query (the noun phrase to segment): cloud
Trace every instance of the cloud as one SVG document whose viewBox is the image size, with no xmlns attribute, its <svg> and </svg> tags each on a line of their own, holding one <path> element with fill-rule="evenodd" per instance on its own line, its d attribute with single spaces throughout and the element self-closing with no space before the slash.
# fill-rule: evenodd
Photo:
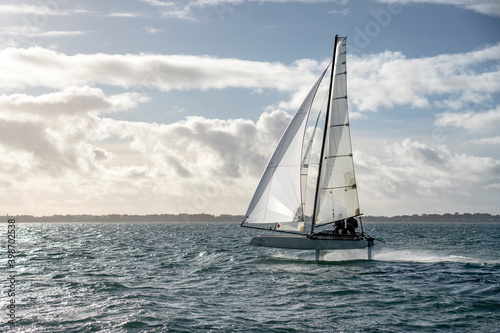
<svg viewBox="0 0 500 333">
<path fill-rule="evenodd" d="M 196 20 L 197 10 L 205 8 L 212 8 L 219 16 L 222 20 L 225 13 L 231 11 L 237 6 L 246 3 L 250 3 L 254 2 L 263 3 L 267 2 L 272 3 L 287 3 L 292 2 L 310 4 L 318 4 L 328 2 L 332 2 L 327 0 L 199 0 L 177 1 L 141 0 L 141 1 L 159 9 L 162 14 L 166 17 L 189 20 Z M 468 10 L 471 10 L 484 15 L 500 17 L 500 4 L 495 0 L 376 0 L 382 3 L 394 3 L 406 5 L 413 4 L 432 4 L 451 5 Z M 346 16 L 350 12 L 346 9 L 341 10 L 331 10 L 329 14 Z M 337 4 L 345 5 L 347 0 L 332 1 Z"/>
<path fill-rule="evenodd" d="M 439 114 L 435 122 L 435 125 L 444 127 L 447 126 L 461 127 L 473 131 L 485 131 L 498 130 L 500 127 L 500 105 L 496 108 L 485 112 L 474 112 L 470 111 L 462 113 L 456 113 L 448 112 Z"/>
<path fill-rule="evenodd" d="M 141 94 L 132 92 L 114 95 L 110 96 L 106 96 L 101 89 L 84 86 L 82 87 L 70 87 L 66 88 L 62 91 L 35 96 L 24 94 L 0 95 L 0 116 L 7 117 L 15 113 L 19 116 L 19 113 L 27 113 L 30 117 L 37 116 L 42 118 L 63 115 L 69 116 L 81 113 L 96 112 L 105 113 L 136 108 L 139 103 L 147 102 L 149 98 Z"/>
<path fill-rule="evenodd" d="M 88 31 L 60 31 L 62 30 L 43 31 L 41 28 L 33 26 L 13 26 L 9 27 L 6 27 L 0 30 L 0 35 L 11 36 L 22 38 L 28 38 L 51 37 L 58 37 L 75 36 L 87 34 L 90 32 Z"/>
<path fill-rule="evenodd" d="M 287 124 L 290 119 L 289 115 L 281 110 L 270 113 L 264 113 L 256 123 L 243 119 L 224 120 L 199 117 L 189 117 L 180 122 L 167 125 L 128 122 L 105 119 L 99 131 L 104 134 L 104 138 L 117 136 L 124 140 L 131 137 L 130 148 L 144 156 L 161 170 L 170 170 L 172 176 L 184 178 L 199 177 L 206 179 L 217 176 L 221 179 L 231 179 L 250 175 L 254 177 L 260 176 L 264 165 Z"/>
<path fill-rule="evenodd" d="M 93 84 L 104 84 L 128 88 L 134 86 L 153 87 L 164 91 L 198 89 L 221 89 L 229 87 L 260 88 L 272 88 L 282 90 L 294 90 L 297 85 L 296 77 L 309 84 L 314 81 L 316 75 L 305 70 L 318 65 L 313 62 L 298 62 L 289 67 L 279 63 L 258 62 L 227 58 L 223 59 L 207 56 L 139 54 L 112 55 L 104 54 L 79 54 L 71 56 L 51 50 L 38 47 L 32 47 L 27 49 L 7 48 L 0 52 L 0 88 L 10 89 L 37 86 L 53 88 Z"/>
<path fill-rule="evenodd" d="M 61 11 L 58 3 L 52 0 L 51 4 L 52 6 L 37 5 L 19 4 L 0 4 L 0 14 L 10 14 L 8 15 L 14 14 L 25 15 L 29 14 L 45 16 L 63 15 L 67 15 L 69 13 L 66 11 Z"/>
<path fill-rule="evenodd" d="M 148 26 L 144 27 L 144 29 L 147 33 L 152 34 L 156 34 L 162 32 L 162 29 L 155 28 L 153 27 Z"/>
<path fill-rule="evenodd" d="M 10 203 L 8 196 L 16 194 L 18 202 L 9 207 L 18 207 L 19 212 L 39 214 L 59 212 L 60 207 L 64 206 L 64 213 L 102 212 L 111 213 L 114 207 L 120 212 L 137 213 L 137 202 L 141 207 L 139 213 L 164 212 L 225 212 L 232 206 L 234 214 L 243 211 L 270 154 L 290 118 L 287 112 L 277 111 L 263 114 L 257 122 L 243 119 L 224 120 L 190 116 L 183 121 L 168 125 L 127 121 L 105 117 L 107 113 L 130 109 L 147 100 L 143 95 L 132 92 L 107 96 L 100 88 L 84 87 L 68 87 L 61 91 L 36 96 L 25 94 L 0 95 L 0 153 L 9 160 L 0 167 L 0 179 L 7 179 L 9 183 L 0 190 L 0 197 Z"/>
<path fill-rule="evenodd" d="M 335 15 L 347 16 L 349 13 L 350 12 L 349 9 L 345 8 L 346 9 L 338 10 L 330 10 L 328 13 L 328 14 Z"/>
<path fill-rule="evenodd" d="M 139 0 L 142 2 L 147 3 L 153 6 L 160 7 L 171 7 L 175 5 L 175 3 L 171 1 L 150 0 Z"/>
<path fill-rule="evenodd" d="M 106 158 L 106 152 L 86 142 L 90 130 L 95 123 L 95 119 L 75 119 L 71 121 L 54 119 L 50 122 L 27 120 L 23 121 L 13 120 L 0 120 L 0 127 L 2 131 L 0 138 L 0 149 L 5 155 L 10 157 L 13 165 L 10 169 L 10 175 L 2 173 L 0 178 L 18 180 L 15 184 L 23 187 L 32 182 L 35 189 L 38 178 L 57 179 L 69 173 L 76 174 L 80 177 L 99 167 L 98 162 Z"/>
<path fill-rule="evenodd" d="M 452 5 L 469 10 L 471 10 L 484 15 L 500 17 L 500 3 L 495 0 L 378 0 L 376 1 L 387 3 L 394 3 L 396 2 L 400 4 L 433 4 L 448 5 Z"/>
<path fill-rule="evenodd" d="M 445 145 L 424 143 L 405 138 L 402 142 L 382 145 L 386 155 L 376 157 L 360 150 L 354 152 L 360 194 L 360 200 L 364 205 L 366 214 L 381 214 L 393 211 L 392 215 L 403 214 L 407 213 L 409 208 L 414 211 L 442 213 L 454 210 L 460 207 L 467 211 L 479 211 L 499 200 L 499 196 L 490 185 L 500 182 L 500 162 L 489 157 L 480 157 L 467 154 L 459 154 L 451 152 Z M 485 206 L 474 206 L 469 199 L 474 196 L 474 202 L 482 202 Z"/>
<path fill-rule="evenodd" d="M 447 107 L 462 108 L 472 103 L 476 104 L 485 103 L 492 99 L 492 95 L 500 93 L 500 71 L 498 65 L 500 61 L 500 45 L 495 45 L 476 51 L 465 53 L 441 55 L 417 59 L 407 59 L 402 53 L 388 51 L 375 55 L 350 57 L 348 66 L 351 74 L 349 78 L 351 102 L 361 111 L 376 111 L 381 107 L 393 107 L 397 105 L 409 105 L 414 108 L 425 108 L 432 105 L 432 99 L 445 98 L 434 103 L 439 107 Z"/>
<path fill-rule="evenodd" d="M 57 155 L 56 148 L 51 144 L 49 139 L 45 132 L 45 130 L 41 124 L 33 122 L 23 122 L 0 120 L 0 141 L 4 146 L 23 151 L 28 152 L 47 160 L 53 159 Z"/>
<path fill-rule="evenodd" d="M 0 4 L 0 15 L 23 15 L 23 21 L 32 26 L 37 26 L 42 27 L 46 25 L 50 17 L 55 16 L 67 16 L 73 14 L 96 14 L 97 12 L 86 10 L 78 7 L 66 0 L 42 0 L 34 4 L 20 4 L 16 3 L 6 4 Z"/>
<path fill-rule="evenodd" d="M 0 51 L 0 153 L 7 161 L 0 166 L 0 179 L 5 179 L 5 187 L 0 189 L 0 198 L 25 214 L 82 213 L 178 213 L 183 212 L 244 213 L 267 160 L 290 118 L 288 113 L 272 107 L 256 121 L 245 119 L 223 120 L 193 116 L 169 125 L 112 119 L 109 114 L 133 109 L 148 101 L 149 88 L 165 91 L 223 89 L 234 87 L 253 89 L 273 89 L 288 93 L 290 97 L 279 105 L 286 110 L 296 108 L 327 62 L 304 59 L 285 64 L 203 56 L 144 54 L 67 54 L 38 47 L 28 49 L 8 48 Z M 355 153 L 360 194 L 371 212 L 402 210 L 393 213 L 405 213 L 409 202 L 415 202 L 415 211 L 424 211 L 442 196 L 468 206 L 466 197 L 477 197 L 494 207 L 493 199 L 499 201 L 492 184 L 500 183 L 498 161 L 490 158 L 451 152 L 448 147 L 407 139 L 383 145 L 385 156 L 372 156 L 362 150 Z M 458 100 L 462 106 L 471 104 L 470 93 L 484 96 L 478 105 L 491 102 L 499 90 L 498 65 L 500 45 L 496 45 L 472 52 L 408 60 L 402 53 L 388 52 L 367 56 L 352 56 L 348 59 L 350 100 L 358 116 L 363 117 L 363 111 L 402 105 L 423 108 L 432 105 L 444 107 L 434 101 Z M 481 113 L 441 113 L 435 125 L 492 130 L 498 128 L 499 108 Z M 447 201 L 438 210 L 445 211 L 455 203 Z M 35 95 L 34 91 L 53 91 Z"/>
<path fill-rule="evenodd" d="M 486 144 L 487 145 L 500 145 L 500 136 L 495 136 L 497 137 L 485 138 L 471 140 L 471 142 L 477 144 L 482 145 Z"/>
<path fill-rule="evenodd" d="M 109 17 L 113 17 L 130 18 L 134 18 L 142 16 L 143 15 L 139 13 L 125 12 L 114 12 L 107 15 Z"/>
<path fill-rule="evenodd" d="M 288 113 L 279 110 L 263 113 L 257 121 L 242 119 L 223 120 L 193 117 L 171 124 L 136 122 L 107 118 L 105 112 L 133 107 L 140 102 L 141 96 L 122 94 L 107 96 L 98 88 L 80 87 L 38 96 L 18 94 L 1 96 L 0 133 L 0 153 L 7 159 L 0 167 L 0 178 L 9 181 L 0 191 L 0 197 L 10 202 L 8 195 L 19 199 L 14 207 L 27 214 L 82 213 L 108 214 L 115 212 L 132 214 L 200 212 L 240 214 L 244 212 L 268 158 L 291 117 Z M 409 211 L 444 212 L 456 209 L 457 204 L 468 210 L 481 211 L 481 207 L 471 207 L 468 198 L 475 197 L 487 204 L 499 199 L 494 184 L 500 184 L 500 162 L 488 157 L 453 153 L 445 145 L 406 140 L 381 145 L 385 154 L 374 157 L 372 151 L 358 150 L 354 153 L 362 206 L 366 214 L 403 214 Z M 433 207 L 438 198 L 441 205 Z"/>
<path fill-rule="evenodd" d="M 65 177 L 68 172 L 76 177 L 89 176 L 88 173 L 102 168 L 102 164 L 113 155 L 102 148 L 97 147 L 94 143 L 106 138 L 99 126 L 103 118 L 99 115 L 124 110 L 131 110 L 141 103 L 148 102 L 148 98 L 137 93 L 126 93 L 107 96 L 98 88 L 84 87 L 69 87 L 61 91 L 37 96 L 23 94 L 0 95 L 0 128 L 3 132 L 0 136 L 0 145 L 4 154 L 17 162 L 16 166 L 9 168 L 13 179 L 29 179 L 35 181 L 39 178 Z M 9 179 L 4 173 L 0 178 Z"/>
<path fill-rule="evenodd" d="M 293 2 L 297 3 L 314 4 L 332 2 L 331 0 L 190 0 L 186 1 L 182 0 L 172 1 L 148 0 L 139 0 L 157 8 L 163 16 L 179 19 L 190 20 L 196 20 L 199 11 L 206 8 L 210 8 L 223 20 L 225 13 L 232 11 L 237 6 L 246 3 L 286 3 Z M 333 2 L 344 5 L 346 4 L 347 0 L 337 0 Z M 342 16 L 347 13 L 342 12 Z"/>
<path fill-rule="evenodd" d="M 288 66 L 282 63 L 261 62 L 205 56 L 145 54 L 82 54 L 70 55 L 38 47 L 32 47 L 27 49 L 9 48 L 0 51 L 0 89 L 23 89 L 27 87 L 38 87 L 59 88 L 97 84 L 116 86 L 140 90 L 157 89 L 164 91 L 197 89 L 202 90 L 236 87 L 254 89 L 274 89 L 292 93 L 291 100 L 280 102 L 279 107 L 293 109 L 297 107 L 311 84 L 326 66 L 327 61 L 322 62 L 306 59 L 298 60 Z M 476 51 L 414 59 L 407 59 L 402 53 L 389 51 L 372 55 L 348 57 L 349 71 L 350 101 L 354 112 L 375 111 L 382 107 L 410 106 L 416 109 L 432 107 L 459 109 L 476 105 L 485 105 L 491 102 L 500 91 L 500 45 L 495 45 Z"/>
</svg>

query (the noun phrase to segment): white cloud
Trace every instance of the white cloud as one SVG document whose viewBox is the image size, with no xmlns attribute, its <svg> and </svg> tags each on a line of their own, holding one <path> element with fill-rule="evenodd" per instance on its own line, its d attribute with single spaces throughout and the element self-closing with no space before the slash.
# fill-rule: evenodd
<svg viewBox="0 0 500 333">
<path fill-rule="evenodd" d="M 8 180 L 0 191 L 0 196 L 13 210 L 16 206 L 20 213 L 37 214 L 101 212 L 106 213 L 118 212 L 123 213 L 206 212 L 219 213 L 231 210 L 234 214 L 243 211 L 272 149 L 290 118 L 286 112 L 280 111 L 263 114 L 257 122 L 242 119 L 224 120 L 189 117 L 184 121 L 168 125 L 117 120 L 103 117 L 106 112 L 132 108 L 148 99 L 141 95 L 130 93 L 107 96 L 98 88 L 84 87 L 71 87 L 61 91 L 37 96 L 18 94 L 0 96 L 0 154 L 10 160 L 0 166 L 0 179 Z M 64 205 L 64 213 L 59 210 Z M 19 201 L 11 202 L 14 197 Z"/>
<path fill-rule="evenodd" d="M 0 198 L 25 214 L 82 213 L 151 213 L 176 212 L 243 213 L 264 166 L 290 117 L 287 112 L 275 110 L 264 114 L 255 122 L 244 119 L 225 120 L 189 116 L 183 121 L 167 125 L 126 121 L 106 118 L 107 113 L 130 110 L 149 100 L 147 89 L 173 90 L 241 88 L 274 89 L 291 93 L 291 99 L 280 104 L 287 109 L 295 108 L 326 64 L 304 58 L 289 65 L 201 56 L 142 54 L 111 55 L 107 54 L 82 54 L 70 55 L 38 47 L 24 49 L 9 48 L 0 51 L 0 83 L 3 93 L 0 97 L 0 154 L 8 160 L 0 166 L 0 177 L 6 185 L 0 189 Z M 356 168 L 363 204 L 367 214 L 395 211 L 390 205 L 402 207 L 395 214 L 411 211 L 425 211 L 436 197 L 444 196 L 467 206 L 466 197 L 484 198 L 484 202 L 499 201 L 492 184 L 500 183 L 498 161 L 490 158 L 454 153 L 442 145 L 431 145 L 408 139 L 385 146 L 385 157 L 356 153 Z M 407 59 L 400 53 L 387 52 L 369 57 L 350 57 L 349 62 L 349 85 L 351 102 L 362 118 L 360 111 L 404 105 L 420 108 L 433 104 L 432 99 L 456 99 L 465 104 L 467 93 L 483 93 L 486 101 L 499 92 L 498 67 L 484 65 L 498 62 L 500 45 L 464 54 L 447 55 L 418 59 Z M 436 125 L 488 129 L 498 128 L 499 107 L 488 112 L 467 115 L 446 113 L 439 116 Z M 106 94 L 106 85 L 128 89 L 123 93 Z M 23 91 L 49 88 L 57 91 L 35 95 Z M 446 207 L 435 207 L 435 211 L 444 212 L 454 203 L 448 202 Z M 408 202 L 415 202 L 415 209 L 408 207 Z"/>
<path fill-rule="evenodd" d="M 490 110 L 486 112 L 472 112 L 470 111 L 462 113 L 450 113 L 450 112 L 439 114 L 436 121 L 435 120 L 435 125 L 440 126 L 447 126 L 462 127 L 469 130 L 476 131 L 481 131 L 498 130 L 500 127 L 500 106 L 496 106 L 498 108 Z"/>
<path fill-rule="evenodd" d="M 7 48 L 0 52 L 0 89 L 19 89 L 36 86 L 59 88 L 96 84 L 103 84 L 141 90 L 153 88 L 165 91 L 198 89 L 203 90 L 236 87 L 255 89 L 275 89 L 294 93 L 291 99 L 278 104 L 283 108 L 292 109 L 297 107 L 309 88 L 327 64 L 307 59 L 299 60 L 288 66 L 280 63 L 261 62 L 205 56 L 144 54 L 77 54 L 72 56 L 39 47 L 32 47 L 27 49 Z M 355 111 L 376 111 L 381 107 L 393 107 L 399 105 L 408 105 L 414 108 L 425 108 L 429 106 L 463 108 L 467 106 L 489 104 L 500 91 L 500 44 L 477 51 L 416 59 L 408 59 L 399 52 L 387 52 L 361 57 L 355 55 L 348 58 L 350 99 Z"/>
<path fill-rule="evenodd" d="M 60 10 L 60 5 L 54 1 L 50 4 L 53 6 L 34 5 L 22 4 L 0 4 L 0 14 L 14 14 L 25 15 L 29 14 L 45 16 L 63 15 L 67 15 L 68 12 Z"/>
<path fill-rule="evenodd" d="M 255 2 L 262 3 L 268 2 L 273 3 L 281 3 L 296 2 L 310 4 L 315 4 L 329 2 L 333 2 L 337 4 L 344 5 L 349 1 L 345 0 L 330 1 L 326 0 L 199 0 L 177 1 L 140 0 L 160 9 L 160 11 L 164 16 L 176 18 L 180 19 L 195 20 L 197 14 L 196 9 L 211 8 L 222 18 L 226 12 L 231 11 L 237 6 L 242 4 Z M 394 3 L 406 5 L 409 4 L 435 4 L 452 5 L 486 15 L 500 17 L 500 3 L 496 0 L 377 0 L 378 2 L 387 3 Z M 335 15 L 347 15 L 349 9 L 333 10 L 328 13 Z"/>
<path fill-rule="evenodd" d="M 16 197 L 17 203 L 8 206 L 27 214 L 79 213 L 126 213 L 133 214 L 199 212 L 241 214 L 245 210 L 264 166 L 290 118 L 288 113 L 281 111 L 266 112 L 255 122 L 244 119 L 223 120 L 192 117 L 170 125 L 126 121 L 107 118 L 93 110 L 117 110 L 139 104 L 141 96 L 123 94 L 107 96 L 98 88 L 82 87 L 39 96 L 20 95 L 4 95 L 0 97 L 1 109 L 10 117 L 0 117 L 0 153 L 7 159 L 0 167 L 0 179 L 8 180 L 0 194 L 7 204 Z M 403 214 L 409 211 L 445 212 L 456 210 L 458 204 L 468 211 L 482 211 L 481 207 L 471 206 L 468 198 L 473 197 L 488 205 L 499 199 L 494 184 L 500 183 L 500 164 L 492 158 L 453 153 L 445 146 L 406 139 L 400 142 L 382 145 L 386 155 L 375 156 L 357 148 L 354 155 L 362 206 L 365 214 Z M 439 206 L 432 205 L 439 201 Z"/>
<path fill-rule="evenodd" d="M 147 33 L 152 34 L 154 34 L 162 32 L 162 30 L 157 28 L 146 26 L 148 27 L 144 27 L 144 29 Z"/>
<path fill-rule="evenodd" d="M 171 7 L 175 5 L 175 3 L 171 1 L 150 0 L 149 0 L 139 0 L 145 3 L 147 3 L 153 6 L 160 7 Z"/>
<path fill-rule="evenodd" d="M 500 17 L 500 3 L 496 0 L 377 0 L 380 2 L 390 3 L 409 4 L 433 4 L 452 5 L 469 10 L 471 10 L 481 14 L 492 16 Z"/>
<path fill-rule="evenodd" d="M 135 108 L 140 103 L 148 102 L 149 98 L 138 93 L 126 93 L 110 96 L 105 96 L 101 89 L 85 86 L 83 87 L 68 87 L 61 91 L 52 93 L 35 96 L 24 94 L 0 95 L 0 115 L 7 119 L 14 112 L 18 118 L 20 113 L 28 113 L 31 117 L 35 116 L 42 117 L 49 117 L 61 115 L 69 116 L 81 113 L 96 112 L 105 113 Z"/>
<path fill-rule="evenodd" d="M 471 140 L 471 142 L 477 144 L 482 145 L 486 144 L 487 145 L 500 145 L 500 136 L 495 136 L 497 137 L 485 138 Z"/>
<path fill-rule="evenodd" d="M 134 108 L 140 103 L 146 102 L 148 98 L 136 93 L 128 93 L 106 96 L 99 88 L 81 87 L 69 87 L 62 91 L 35 96 L 24 94 L 0 95 L 0 145 L 4 154 L 12 158 L 16 163 L 5 170 L 11 172 L 12 177 L 0 172 L 0 179 L 7 179 L 20 180 L 16 184 L 21 187 L 28 186 L 27 181 L 32 182 L 36 189 L 38 181 L 43 180 L 65 178 L 69 175 L 74 178 L 71 182 L 78 182 L 79 177 L 93 177 L 91 173 L 104 169 L 102 164 L 111 158 L 112 154 L 101 148 L 97 147 L 94 143 L 107 138 L 100 128 L 102 119 L 97 115 Z"/>
<path fill-rule="evenodd" d="M 130 18 L 134 18 L 142 16 L 140 13 L 122 12 L 114 12 L 107 15 L 109 17 L 115 17 Z"/>
<path fill-rule="evenodd" d="M 0 52 L 0 87 L 7 89 L 40 86 L 54 88 L 92 84 L 104 84 L 125 87 L 137 86 L 152 87 L 166 91 L 174 89 L 182 90 L 197 89 L 221 89 L 229 87 L 262 88 L 273 88 L 281 90 L 295 90 L 298 82 L 294 77 L 299 77 L 302 83 L 314 81 L 316 75 L 305 70 L 317 65 L 309 61 L 306 65 L 300 61 L 289 67 L 279 63 L 258 62 L 227 58 L 221 59 L 208 56 L 197 56 L 138 54 L 113 55 L 103 54 L 79 54 L 72 56 L 39 47 L 32 47 L 27 49 L 6 48 Z"/>
<path fill-rule="evenodd" d="M 89 33 L 88 31 L 48 31 L 44 32 L 41 32 L 29 37 L 57 37 L 74 36 L 83 35 Z"/>
<path fill-rule="evenodd" d="M 500 200 L 499 193 L 494 191 L 491 185 L 500 182 L 500 162 L 488 157 L 480 157 L 467 154 L 459 154 L 451 152 L 445 145 L 434 145 L 406 139 L 401 142 L 383 145 L 386 155 L 374 156 L 361 151 L 354 152 L 361 202 L 366 214 L 386 214 L 390 215 L 405 214 L 409 211 L 443 213 L 455 210 L 460 207 L 467 211 L 473 211 L 478 212 Z M 479 202 L 483 204 L 474 205 Z"/>
<path fill-rule="evenodd" d="M 9 26 L 11 27 L 6 27 L 0 30 L 0 35 L 11 36 L 23 38 L 28 38 L 51 37 L 58 37 L 75 36 L 87 34 L 90 32 L 86 31 L 65 31 L 61 30 L 43 31 L 41 28 L 33 26 Z"/>
<path fill-rule="evenodd" d="M 155 7 L 159 8 L 161 14 L 167 17 L 189 20 L 195 20 L 200 9 L 210 8 L 223 20 L 225 13 L 232 11 L 237 6 L 246 3 L 286 3 L 290 2 L 310 4 L 314 4 L 330 2 L 334 2 L 338 4 L 345 5 L 348 0 L 265 0 L 186 0 L 169 1 L 149 0 L 140 0 Z M 347 13 L 342 12 L 342 16 Z"/>
<path fill-rule="evenodd" d="M 50 17 L 57 16 L 67 16 L 73 14 L 97 14 L 97 12 L 79 8 L 72 2 L 65 0 L 42 0 L 35 3 L 37 4 L 22 4 L 16 3 L 4 4 L 0 4 L 0 15 L 23 15 L 23 21 L 24 21 L 31 26 L 37 26 L 42 27 L 47 24 Z"/>
<path fill-rule="evenodd" d="M 354 56 L 348 59 L 350 74 L 349 80 L 351 102 L 361 111 L 376 111 L 380 107 L 392 107 L 396 105 L 409 105 L 415 108 L 423 108 L 432 105 L 432 99 L 445 98 L 436 102 L 436 106 L 451 106 L 453 101 L 454 108 L 461 108 L 473 103 L 478 104 L 490 101 L 493 94 L 500 93 L 500 71 L 498 65 L 500 61 L 500 44 L 480 50 L 466 53 L 442 55 L 417 59 L 407 59 L 402 53 L 389 51 L 376 55 L 371 55 L 362 57 Z M 492 61 L 495 65 L 485 65 Z"/>
<path fill-rule="evenodd" d="M 346 9 L 338 10 L 332 10 L 328 12 L 328 14 L 337 15 L 345 16 L 349 14 L 349 9 L 345 8 Z"/>
</svg>

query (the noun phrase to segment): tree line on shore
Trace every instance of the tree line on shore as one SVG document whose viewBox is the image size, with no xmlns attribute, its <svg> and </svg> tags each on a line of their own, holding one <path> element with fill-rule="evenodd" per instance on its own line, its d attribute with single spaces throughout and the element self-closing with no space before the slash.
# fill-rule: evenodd
<svg viewBox="0 0 500 333">
<path fill-rule="evenodd" d="M 201 214 L 160 214 L 138 215 L 119 214 L 99 215 L 63 215 L 41 216 L 24 215 L 12 216 L 7 215 L 2 217 L 2 221 L 7 222 L 8 219 L 14 219 L 18 222 L 117 222 L 209 222 L 241 222 L 243 219 L 243 215 L 233 215 L 225 214 L 221 215 Z M 382 216 L 362 216 L 363 222 L 500 222 L 500 215 L 493 215 L 486 213 L 474 213 L 476 214 L 465 213 L 461 214 L 457 213 L 452 214 L 448 213 L 444 214 L 426 214 L 398 215 L 390 217 Z"/>
</svg>

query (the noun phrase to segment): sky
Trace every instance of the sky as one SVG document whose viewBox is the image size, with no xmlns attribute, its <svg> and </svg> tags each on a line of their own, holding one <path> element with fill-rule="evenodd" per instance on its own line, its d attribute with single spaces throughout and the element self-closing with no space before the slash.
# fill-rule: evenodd
<svg viewBox="0 0 500 333">
<path fill-rule="evenodd" d="M 61 0 L 7 1 L 0 3 L 0 212 L 11 215 L 98 214 L 244 214 L 266 164 L 285 127 L 307 93 L 330 60 L 335 33 L 347 37 L 348 93 L 352 141 L 360 205 L 362 214 L 391 216 L 404 214 L 481 213 L 500 214 L 500 3 L 496 0 L 192 0 L 133 0 L 83 1 Z"/>
</svg>

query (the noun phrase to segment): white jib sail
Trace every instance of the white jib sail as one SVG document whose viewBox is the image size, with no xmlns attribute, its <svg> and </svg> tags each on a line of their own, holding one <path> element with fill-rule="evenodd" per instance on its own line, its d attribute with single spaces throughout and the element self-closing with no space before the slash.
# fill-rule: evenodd
<svg viewBox="0 0 500 333">
<path fill-rule="evenodd" d="M 304 219 L 302 206 L 301 193 L 301 177 L 302 149 L 308 116 L 315 95 L 326 71 L 325 71 L 316 82 L 283 134 L 263 174 L 246 213 L 243 223 L 265 223 L 288 222 L 298 222 Z"/>
<path fill-rule="evenodd" d="M 318 198 L 316 204 L 315 225 L 320 225 L 343 219 L 360 214 L 354 169 L 348 115 L 346 61 L 346 38 L 339 37 L 337 42 L 337 46 L 332 91 L 332 97 L 326 139 L 324 143 L 324 157 L 320 176 Z"/>
</svg>

